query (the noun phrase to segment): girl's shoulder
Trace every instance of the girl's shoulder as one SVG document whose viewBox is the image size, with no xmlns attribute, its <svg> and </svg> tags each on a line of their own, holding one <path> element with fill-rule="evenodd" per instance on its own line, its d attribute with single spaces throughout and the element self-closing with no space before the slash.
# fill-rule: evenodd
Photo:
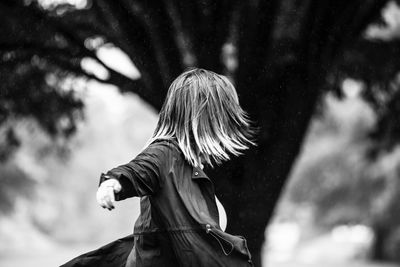
<svg viewBox="0 0 400 267">
<path fill-rule="evenodd" d="M 165 155 L 165 156 L 169 155 L 170 156 L 174 154 L 179 154 L 182 152 L 181 151 L 178 144 L 176 140 L 171 138 L 172 139 L 157 139 L 150 143 L 143 151 L 145 153 L 160 153 Z"/>
<path fill-rule="evenodd" d="M 186 166 L 186 162 L 182 153 L 176 140 L 172 139 L 157 139 L 150 143 L 137 157 L 138 160 L 143 160 L 149 164 L 153 166 L 157 166 L 161 169 L 168 170 L 172 167 L 182 167 Z"/>
</svg>

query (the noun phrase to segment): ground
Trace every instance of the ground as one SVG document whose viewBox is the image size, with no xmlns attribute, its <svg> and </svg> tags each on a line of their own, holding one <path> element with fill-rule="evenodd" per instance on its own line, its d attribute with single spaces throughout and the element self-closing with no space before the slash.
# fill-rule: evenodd
<svg viewBox="0 0 400 267">
<path fill-rule="evenodd" d="M 3 267 L 54 267 L 64 263 L 75 256 L 80 254 L 83 252 L 88 251 L 92 248 L 83 247 L 81 248 L 60 248 L 56 251 L 44 253 L 23 253 L 15 255 L 2 255 L 0 258 L 0 266 Z M 269 262 L 267 267 L 337 267 L 395 267 L 400 265 L 380 263 L 372 263 L 359 261 L 357 262 L 320 262 L 309 264 L 302 263 L 296 262 L 286 262 L 282 263 L 274 262 Z"/>
</svg>

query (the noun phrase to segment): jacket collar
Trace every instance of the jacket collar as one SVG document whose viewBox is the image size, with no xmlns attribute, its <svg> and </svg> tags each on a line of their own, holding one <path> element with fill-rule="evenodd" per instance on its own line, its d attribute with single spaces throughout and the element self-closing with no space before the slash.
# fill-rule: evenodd
<svg viewBox="0 0 400 267">
<path fill-rule="evenodd" d="M 193 167 L 192 170 L 192 174 L 191 178 L 194 179 L 206 179 L 210 181 L 212 181 L 211 180 L 201 168 L 197 167 Z M 177 149 L 182 153 L 177 141 L 176 138 L 168 139 L 168 141 L 169 141 L 176 146 Z"/>
<path fill-rule="evenodd" d="M 211 181 L 210 179 L 201 168 L 197 167 L 193 167 L 192 172 L 192 179 L 207 179 Z"/>
</svg>

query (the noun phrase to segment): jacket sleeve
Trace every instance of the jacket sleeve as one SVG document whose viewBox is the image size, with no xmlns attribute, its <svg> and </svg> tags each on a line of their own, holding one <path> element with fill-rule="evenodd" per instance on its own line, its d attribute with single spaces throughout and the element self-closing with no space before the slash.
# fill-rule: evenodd
<svg viewBox="0 0 400 267">
<path fill-rule="evenodd" d="M 140 197 L 155 194 L 162 186 L 162 177 L 161 173 L 168 156 L 165 146 L 156 143 L 149 146 L 135 158 L 127 164 L 121 165 L 108 171 L 106 174 L 102 174 L 100 178 L 100 184 L 104 181 L 111 178 L 117 179 L 121 183 L 122 189 L 115 197 L 117 201 L 136 196 Z"/>
</svg>

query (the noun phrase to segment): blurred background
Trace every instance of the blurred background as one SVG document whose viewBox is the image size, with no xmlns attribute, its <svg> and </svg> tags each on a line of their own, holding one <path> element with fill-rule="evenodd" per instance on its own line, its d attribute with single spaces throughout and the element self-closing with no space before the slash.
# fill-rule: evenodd
<svg viewBox="0 0 400 267">
<path fill-rule="evenodd" d="M 400 149 L 398 145 L 400 124 L 399 116 L 400 98 L 400 4 L 396 1 L 252 1 L 245 3 L 238 1 L 149 1 L 21 0 L 15 1 L 0 0 L 0 267 L 37 266 L 57 266 L 78 255 L 130 234 L 139 211 L 137 198 L 119 202 L 116 209 L 110 212 L 99 207 L 94 199 L 100 173 L 133 159 L 151 136 L 157 122 L 157 114 L 170 81 L 186 67 L 200 66 L 225 74 L 235 83 L 242 103 L 260 129 L 259 146 L 240 158 L 218 170 L 210 170 L 210 177 L 220 177 L 224 172 L 233 177 L 215 179 L 217 193 L 227 212 L 228 230 L 241 233 L 253 240 L 263 266 L 361 266 L 400 266 Z M 243 188 L 242 180 L 250 185 Z"/>
</svg>

